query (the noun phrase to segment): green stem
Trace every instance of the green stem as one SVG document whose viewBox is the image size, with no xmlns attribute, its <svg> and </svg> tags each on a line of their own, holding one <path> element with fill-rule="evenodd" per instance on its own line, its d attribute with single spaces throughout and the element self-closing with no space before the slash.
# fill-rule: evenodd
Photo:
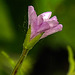
<svg viewBox="0 0 75 75">
<path fill-rule="evenodd" d="M 16 75 L 18 71 L 18 70 L 20 67 L 23 61 L 25 56 L 27 55 L 28 51 L 27 49 L 23 48 L 23 51 L 21 56 L 18 62 L 13 70 L 13 71 L 11 75 Z"/>
</svg>

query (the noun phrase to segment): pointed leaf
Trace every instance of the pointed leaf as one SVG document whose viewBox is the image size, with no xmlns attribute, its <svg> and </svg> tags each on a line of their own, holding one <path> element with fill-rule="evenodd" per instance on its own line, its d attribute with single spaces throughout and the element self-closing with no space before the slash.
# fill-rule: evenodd
<svg viewBox="0 0 75 75">
<path fill-rule="evenodd" d="M 44 34 L 42 33 L 38 35 L 34 38 L 27 44 L 27 48 L 28 50 L 32 49 L 35 44 L 40 40 L 40 37 Z"/>
<path fill-rule="evenodd" d="M 15 64 L 15 63 L 9 56 L 6 52 L 3 51 L 1 52 L 4 57 L 5 55 L 5 57 L 8 61 L 12 68 L 14 68 Z"/>
<path fill-rule="evenodd" d="M 23 47 L 26 47 L 27 43 L 28 44 L 30 40 L 31 31 L 31 27 L 30 26 L 27 32 L 26 37 L 23 44 Z"/>
</svg>

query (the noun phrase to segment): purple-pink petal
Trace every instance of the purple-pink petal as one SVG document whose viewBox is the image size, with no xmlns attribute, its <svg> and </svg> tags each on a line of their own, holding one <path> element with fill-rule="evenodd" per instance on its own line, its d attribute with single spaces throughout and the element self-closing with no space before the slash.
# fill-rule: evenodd
<svg viewBox="0 0 75 75">
<path fill-rule="evenodd" d="M 31 34 L 34 34 L 35 32 L 35 30 L 37 22 L 37 16 L 33 6 L 29 6 L 28 9 L 28 28 L 30 24 L 31 26 Z"/>
<path fill-rule="evenodd" d="M 61 31 L 63 26 L 61 25 L 63 24 L 61 24 L 57 25 L 57 26 L 46 31 L 45 32 L 42 36 L 41 39 L 46 37 L 47 36 L 59 31 Z"/>
<path fill-rule="evenodd" d="M 43 16 L 41 15 L 40 14 L 37 18 L 37 24 L 38 26 L 42 24 L 43 22 Z"/>
<path fill-rule="evenodd" d="M 50 28 L 49 24 L 47 22 L 43 22 L 39 27 L 40 28 L 36 31 L 40 33 L 43 32 L 44 32 Z"/>
<path fill-rule="evenodd" d="M 34 7 L 32 6 L 28 6 L 28 25 L 30 25 L 30 19 L 31 17 L 30 18 L 31 15 L 34 11 Z"/>
<path fill-rule="evenodd" d="M 32 22 L 34 22 L 37 18 L 37 16 L 33 6 L 29 6 L 28 9 L 28 25 L 33 25 L 32 24 Z M 28 26 L 28 27 L 29 27 L 30 26 Z"/>
<path fill-rule="evenodd" d="M 57 17 L 55 16 L 53 16 L 53 17 L 49 19 L 49 21 L 53 21 L 53 20 L 57 21 Z"/>
<path fill-rule="evenodd" d="M 45 21 L 49 19 L 51 16 L 52 12 L 45 12 L 41 14 L 43 17 L 44 22 Z"/>
<path fill-rule="evenodd" d="M 58 21 L 53 20 L 51 21 L 47 21 L 48 25 L 49 23 L 50 28 L 57 26 L 59 23 Z"/>
</svg>

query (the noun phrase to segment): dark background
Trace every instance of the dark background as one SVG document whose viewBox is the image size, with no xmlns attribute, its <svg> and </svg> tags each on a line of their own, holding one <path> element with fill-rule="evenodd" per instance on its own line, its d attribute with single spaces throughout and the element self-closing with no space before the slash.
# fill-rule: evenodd
<svg viewBox="0 0 75 75">
<path fill-rule="evenodd" d="M 73 54 L 75 54 L 75 0 L 41 0 L 0 0 L 0 53 L 0 75 L 9 75 L 12 71 L 12 61 L 16 63 L 18 60 L 21 54 L 23 48 L 23 44 L 28 27 L 28 7 L 29 5 L 33 5 L 38 15 L 44 12 L 48 11 L 52 11 L 52 16 L 56 15 L 58 19 L 59 23 L 63 25 L 63 29 L 62 31 L 51 35 L 45 38 L 40 40 L 28 54 L 27 58 L 25 59 L 23 64 L 22 67 L 22 71 L 23 75 L 67 75 L 67 73 L 69 69 L 68 55 L 67 46 L 69 45 L 71 46 L 73 50 Z M 5 54 L 2 53 L 5 52 Z"/>
</svg>

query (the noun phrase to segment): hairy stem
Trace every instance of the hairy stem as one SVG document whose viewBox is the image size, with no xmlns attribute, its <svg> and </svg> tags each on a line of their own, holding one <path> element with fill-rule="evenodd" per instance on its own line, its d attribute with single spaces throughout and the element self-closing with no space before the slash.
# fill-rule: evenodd
<svg viewBox="0 0 75 75">
<path fill-rule="evenodd" d="M 18 71 L 18 70 L 20 67 L 23 61 L 25 56 L 27 55 L 28 51 L 27 49 L 23 48 L 23 51 L 20 58 L 18 62 L 13 70 L 12 74 L 10 75 L 16 75 Z"/>
</svg>

